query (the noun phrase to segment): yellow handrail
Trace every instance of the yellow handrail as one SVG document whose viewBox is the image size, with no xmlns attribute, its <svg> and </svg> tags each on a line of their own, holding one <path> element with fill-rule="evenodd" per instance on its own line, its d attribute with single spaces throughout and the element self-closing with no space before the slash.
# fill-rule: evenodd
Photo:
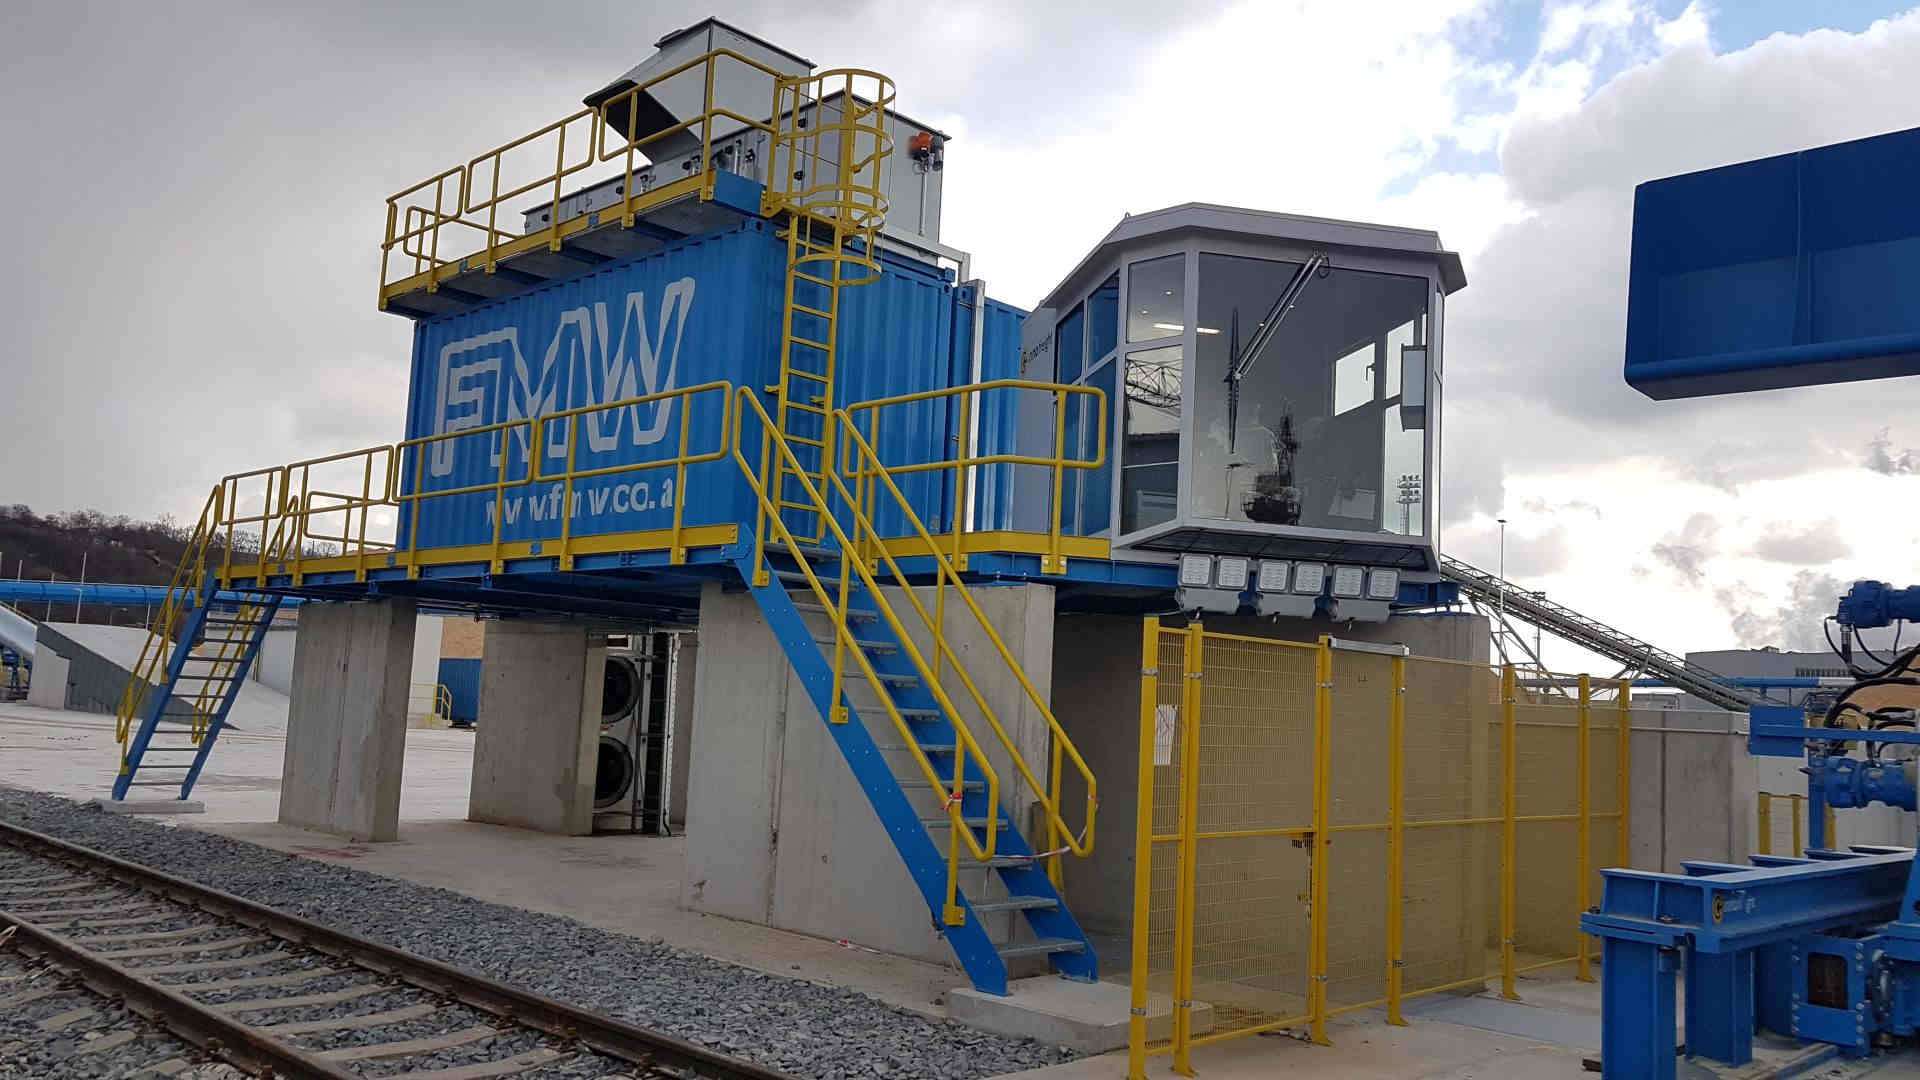
<svg viewBox="0 0 1920 1080">
<path fill-rule="evenodd" d="M 670 562 L 685 562 L 683 492 L 688 467 L 725 458 L 732 430 L 732 383 L 718 381 L 422 437 L 230 475 L 215 492 L 223 499 L 211 527 L 227 540 L 219 573 L 221 580 L 285 573 L 299 584 L 311 540 L 341 545 L 338 557 L 350 557 L 361 580 L 370 566 L 400 566 L 416 577 L 421 565 L 418 541 L 421 507 L 433 500 L 491 491 L 498 507 L 506 492 L 539 484 L 560 484 L 564 506 L 571 507 L 575 482 L 601 476 L 670 469 L 675 473 Z M 576 467 L 579 418 L 676 400 L 682 413 L 677 453 L 665 458 L 592 467 Z M 429 449 L 491 434 L 501 439 L 500 464 L 492 480 L 428 490 L 422 488 Z M 697 398 L 716 394 L 720 405 L 717 442 L 711 449 L 689 451 L 692 424 L 687 420 Z M 545 459 L 547 424 L 567 422 L 566 468 L 549 472 Z M 384 533 L 371 520 L 377 509 L 399 510 L 412 507 L 407 537 Z M 485 557 L 494 571 L 502 568 L 504 513 L 495 512 Z M 315 473 L 326 465 L 359 472 L 359 490 L 343 489 Z M 572 514 L 567 512 L 558 523 L 562 569 L 571 569 Z M 255 482 L 259 482 L 263 509 L 256 513 L 233 512 Z M 242 541 L 259 540 L 257 561 L 237 559 L 236 529 Z M 528 452 L 517 471 L 510 443 L 523 432 Z M 339 524 L 315 527 L 334 515 Z"/>
<path fill-rule="evenodd" d="M 762 443 L 787 458 L 790 467 L 798 469 L 791 450 L 750 387 L 736 391 L 746 406 L 736 411 L 732 455 L 769 521 L 833 623 L 836 640 L 853 656 L 928 783 L 936 790 L 946 791 L 945 784 L 892 700 L 891 694 L 854 636 L 847 617 L 847 572 L 857 572 L 884 620 L 956 731 L 956 760 L 961 763 L 971 753 L 984 780 L 989 807 L 984 842 L 976 839 L 965 823 L 958 799 L 964 789 L 957 786 L 964 778 L 964 765 L 956 764 L 955 789 L 947 793 L 944 809 L 956 836 L 979 861 L 993 858 L 998 838 L 999 778 L 949 697 L 934 678 L 928 664 L 887 601 L 877 580 L 861 559 L 850 557 L 856 546 L 837 521 L 824 497 L 804 472 L 797 475 L 810 501 L 840 546 L 843 584 L 838 605 L 831 599 L 807 560 L 803 548 L 782 520 L 766 485 L 741 451 L 742 433 L 738 428 L 750 411 L 760 420 Z M 855 506 L 856 521 L 865 521 L 837 474 L 826 475 L 849 506 Z M 891 556 L 882 555 L 903 587 L 908 582 Z M 949 874 L 950 916 L 953 880 Z"/>
<path fill-rule="evenodd" d="M 717 122 L 728 121 L 734 126 L 720 132 L 721 139 L 750 128 L 778 137 L 773 121 L 786 92 L 819 76 L 788 77 L 761 62 L 728 49 L 715 49 L 663 71 L 603 102 L 572 113 L 439 172 L 388 197 L 381 260 L 379 301 L 382 306 L 402 282 L 434 291 L 443 277 L 467 267 L 492 272 L 503 256 L 536 247 L 557 250 L 570 230 L 558 214 L 568 181 L 597 165 L 624 157 L 623 169 L 602 179 L 623 178 L 617 203 L 601 212 L 630 226 L 641 209 L 690 192 L 712 198 Z M 704 86 L 700 112 L 671 126 L 641 135 L 636 128 L 641 110 L 633 106 L 648 90 L 700 68 Z M 697 134 L 700 150 L 688 175 L 671 183 L 636 185 L 635 178 L 652 167 L 637 159 L 649 145 L 679 133 Z M 744 66 L 747 78 L 764 77 L 768 90 L 769 117 L 747 117 L 715 101 L 716 78 L 723 62 Z M 505 202 L 545 190 L 549 214 L 546 226 L 525 234 L 501 226 L 499 216 Z M 545 163 L 550 148 L 551 161 L 519 174 L 517 158 L 537 156 Z M 625 103 L 627 125 L 608 117 Z M 395 267 L 395 248 L 404 259 Z"/>
<path fill-rule="evenodd" d="M 963 520 L 973 467 L 999 465 L 1046 467 L 1053 473 L 1048 554 L 1042 557 L 1042 572 L 1065 573 L 1065 561 L 1062 551 L 1063 490 L 1065 469 L 1092 470 L 1106 465 L 1108 405 L 1106 394 L 1097 387 L 1015 379 L 1003 379 L 870 400 L 850 406 L 846 411 L 849 417 L 865 413 L 868 420 L 867 438 L 878 445 L 881 409 L 953 397 L 960 397 L 959 429 L 961 436 L 958 455 L 951 459 L 884 466 L 890 477 L 920 472 L 951 470 L 954 474 L 954 504 L 951 549 L 955 566 L 965 570 L 966 558 L 962 535 L 972 524 Z M 1055 453 L 1051 457 L 1003 453 L 974 456 L 966 441 L 975 409 L 975 396 L 993 390 L 1028 390 L 1052 393 L 1055 397 Z M 1064 439 L 1068 399 L 1074 395 L 1091 396 L 1098 402 L 1098 417 L 1093 432 L 1098 450 L 1094 458 L 1067 457 Z"/>
<path fill-rule="evenodd" d="M 951 585 L 1047 725 L 1054 753 L 1049 783 L 1044 790 L 1013 741 L 990 708 L 946 640 L 940 616 L 929 614 L 910 588 L 904 590 L 926 626 L 941 655 L 946 656 L 1000 742 L 1045 809 L 1050 831 L 1050 851 L 1058 843 L 1082 858 L 1092 852 L 1097 804 L 1097 784 L 1093 773 L 1051 711 L 1046 699 L 1033 685 L 966 586 L 952 562 L 942 553 L 909 501 L 880 463 L 876 452 L 855 427 L 844 409 L 841 427 L 860 458 L 861 469 L 885 485 L 903 515 L 935 558 L 937 580 L 942 586 Z M 1077 840 L 1060 815 L 1058 806 L 1063 756 L 1072 762 L 1086 786 L 1086 821 Z M 881 555 L 891 567 L 894 559 L 880 546 Z M 1105 397 L 1096 388 L 1093 392 L 1100 397 L 1104 425 Z M 869 516 L 862 514 L 859 520 L 871 522 Z"/>
</svg>

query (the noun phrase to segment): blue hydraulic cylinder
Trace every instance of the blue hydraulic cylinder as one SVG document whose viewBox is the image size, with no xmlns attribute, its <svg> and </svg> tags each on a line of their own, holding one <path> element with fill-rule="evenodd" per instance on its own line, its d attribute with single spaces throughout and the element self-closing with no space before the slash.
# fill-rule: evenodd
<svg viewBox="0 0 1920 1080">
<path fill-rule="evenodd" d="M 1913 762 L 1875 762 L 1852 757 L 1814 754 L 1809 756 L 1806 769 L 1812 800 L 1839 808 L 1857 808 L 1882 803 L 1906 810 L 1916 810 L 1916 770 Z"/>
</svg>

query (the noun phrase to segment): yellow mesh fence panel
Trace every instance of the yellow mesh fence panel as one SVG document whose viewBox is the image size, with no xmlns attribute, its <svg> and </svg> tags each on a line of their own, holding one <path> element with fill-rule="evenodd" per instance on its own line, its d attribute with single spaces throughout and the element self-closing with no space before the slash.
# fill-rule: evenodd
<svg viewBox="0 0 1920 1080">
<path fill-rule="evenodd" d="M 1192 1036 L 1190 1046 L 1450 989 L 1499 984 L 1509 962 L 1517 973 L 1571 961 L 1583 950 L 1577 924 L 1582 898 L 1581 708 L 1573 682 L 1531 671 L 1517 684 L 1509 718 L 1500 668 L 1342 649 L 1329 651 L 1329 686 L 1317 685 L 1318 647 L 1205 633 L 1197 718 L 1185 716 L 1187 632 L 1168 630 L 1160 638 L 1154 733 L 1159 745 L 1151 797 L 1154 841 L 1148 875 L 1148 985 L 1160 993 L 1179 990 L 1183 922 L 1191 947 L 1190 997 L 1212 1008 L 1213 1028 Z M 1586 904 L 1599 902 L 1601 867 L 1620 864 L 1622 790 L 1618 706 L 1603 698 L 1586 709 Z M 1330 717 L 1325 758 L 1326 908 L 1317 916 L 1313 904 L 1317 701 L 1324 692 Z M 1193 819 L 1181 820 L 1188 722 L 1193 722 Z M 1179 889 L 1183 830 L 1194 856 L 1190 904 Z M 1324 1003 L 1314 1003 L 1316 936 L 1324 945 Z M 1399 893 L 1393 894 L 1395 794 L 1400 813 Z M 1400 776 L 1394 776 L 1395 698 L 1400 702 Z M 1396 930 L 1399 948 L 1398 990 L 1391 986 Z M 1502 860 L 1511 828 L 1511 866 Z M 1512 949 L 1502 951 L 1510 918 Z"/>
<path fill-rule="evenodd" d="M 1196 865 L 1193 928 L 1194 997 L 1212 1003 L 1215 1035 L 1305 1015 L 1308 988 L 1309 854 L 1300 841 L 1313 822 L 1314 649 L 1209 634 L 1205 645 L 1198 740 Z"/>
<path fill-rule="evenodd" d="M 1515 945 L 1522 968 L 1553 959 L 1571 959 L 1577 952 L 1579 788 L 1579 710 L 1577 702 L 1561 698 L 1542 698 L 1523 693 L 1515 706 L 1516 868 L 1526 868 L 1515 879 Z"/>
<path fill-rule="evenodd" d="M 1406 939 L 1403 954 L 1403 992 L 1409 995 L 1479 980 L 1499 966 L 1488 954 L 1498 948 L 1501 801 L 1497 674 L 1479 665 L 1413 658 L 1407 661 L 1404 794 L 1406 829 L 1403 887 Z"/>
</svg>

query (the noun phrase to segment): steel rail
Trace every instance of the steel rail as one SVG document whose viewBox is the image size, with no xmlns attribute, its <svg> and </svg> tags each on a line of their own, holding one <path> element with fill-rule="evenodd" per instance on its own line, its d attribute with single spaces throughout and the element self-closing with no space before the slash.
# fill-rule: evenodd
<svg viewBox="0 0 1920 1080">
<path fill-rule="evenodd" d="M 684 1070 L 707 1080 L 796 1080 L 787 1074 L 701 1047 L 676 1037 L 608 1017 L 456 967 L 416 955 L 145 866 L 7 822 L 0 822 L 0 843 L 62 861 L 250 927 L 537 1030 L 573 1040 L 590 1049 L 643 1066 Z M 274 1065 L 275 1075 L 321 1077 L 330 1080 L 354 1076 L 286 1047 L 307 1062 L 307 1072 L 287 1071 L 295 1065 Z M 38 943 L 51 938 L 63 952 L 62 964 L 75 946 L 40 928 L 0 913 L 0 918 L 21 927 L 19 934 Z M 148 984 L 165 1012 L 204 1008 L 159 986 Z M 255 1031 L 248 1039 L 216 1034 L 222 1053 L 232 1053 L 237 1046 L 276 1042 Z M 81 953 L 85 965 L 101 970 L 100 978 L 119 970 L 96 955 Z M 117 987 L 110 992 L 124 993 L 131 1004 L 135 995 Z"/>
<path fill-rule="evenodd" d="M 356 1080 L 356 1075 L 256 1029 L 139 976 L 137 972 L 112 963 L 79 944 L 34 923 L 0 909 L 0 920 L 14 928 L 14 947 L 72 972 L 80 981 L 99 994 L 120 1000 L 131 1010 L 166 1027 L 171 1032 L 249 1073 L 293 1080 Z"/>
</svg>

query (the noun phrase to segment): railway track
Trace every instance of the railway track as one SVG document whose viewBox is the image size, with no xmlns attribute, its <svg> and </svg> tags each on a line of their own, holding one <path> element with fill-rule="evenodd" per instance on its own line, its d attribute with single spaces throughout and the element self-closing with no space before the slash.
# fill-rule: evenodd
<svg viewBox="0 0 1920 1080">
<path fill-rule="evenodd" d="M 246 900 L 237 896 L 0 821 L 0 935 L 11 935 L 0 947 L 0 1076 L 192 1075 L 197 1061 L 217 1060 L 253 1076 L 328 1080 L 397 1075 L 454 1080 L 630 1077 L 645 1080 L 793 1080 L 778 1072 Z M 91 1023 L 115 1029 L 81 1043 L 74 1034 Z"/>
</svg>

